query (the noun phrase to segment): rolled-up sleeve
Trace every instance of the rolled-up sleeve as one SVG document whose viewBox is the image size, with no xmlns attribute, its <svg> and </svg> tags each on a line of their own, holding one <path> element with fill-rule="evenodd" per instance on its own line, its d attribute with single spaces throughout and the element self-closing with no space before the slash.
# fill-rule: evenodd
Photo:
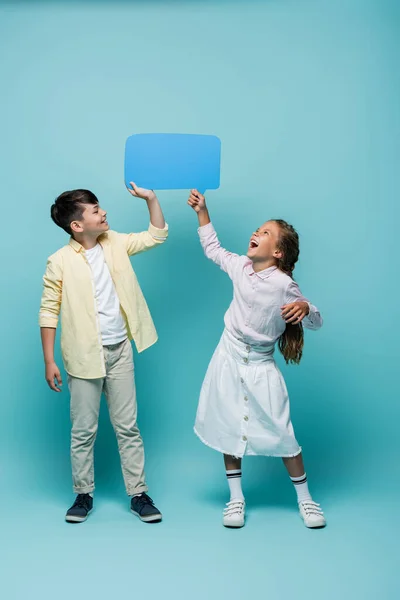
<svg viewBox="0 0 400 600">
<path fill-rule="evenodd" d="M 62 290 L 62 266 L 58 260 L 52 257 L 50 257 L 47 262 L 46 271 L 43 278 L 43 290 L 39 314 L 39 323 L 40 327 L 57 328 L 61 308 Z"/>
<path fill-rule="evenodd" d="M 291 281 L 288 286 L 286 293 L 286 304 L 302 301 L 302 302 L 306 302 L 309 306 L 309 314 L 303 319 L 302 323 L 307 329 L 316 330 L 322 327 L 323 321 L 322 317 L 317 307 L 310 303 L 308 299 L 303 296 L 298 285 L 295 281 Z"/>
<path fill-rule="evenodd" d="M 120 234 L 124 241 L 128 255 L 130 256 L 144 252 L 149 250 L 165 242 L 168 237 L 168 227 L 167 223 L 163 229 L 157 228 L 150 223 L 148 230 L 138 233 Z"/>
</svg>

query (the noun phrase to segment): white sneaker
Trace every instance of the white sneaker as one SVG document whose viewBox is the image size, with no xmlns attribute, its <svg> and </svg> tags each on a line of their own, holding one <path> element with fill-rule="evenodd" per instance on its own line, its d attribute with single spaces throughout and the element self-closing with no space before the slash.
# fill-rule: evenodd
<svg viewBox="0 0 400 600">
<path fill-rule="evenodd" d="M 306 527 L 311 528 L 322 528 L 326 526 L 326 521 L 324 517 L 322 509 L 321 510 L 320 505 L 311 500 L 299 502 L 299 507 L 300 515 L 303 520 Z"/>
<path fill-rule="evenodd" d="M 235 528 L 239 528 L 244 526 L 245 518 L 245 501 L 241 499 L 235 499 L 227 503 L 226 507 L 223 512 L 223 525 L 226 527 Z"/>
</svg>

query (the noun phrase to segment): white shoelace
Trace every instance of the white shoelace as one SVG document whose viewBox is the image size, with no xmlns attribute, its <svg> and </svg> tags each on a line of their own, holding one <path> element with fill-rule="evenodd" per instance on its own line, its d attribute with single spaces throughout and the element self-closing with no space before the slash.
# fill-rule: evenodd
<svg viewBox="0 0 400 600">
<path fill-rule="evenodd" d="M 319 504 L 313 501 L 304 501 L 300 503 L 303 508 L 307 516 L 314 514 L 315 515 L 322 516 L 323 512 Z"/>
<path fill-rule="evenodd" d="M 243 512 L 244 506 L 244 501 L 240 500 L 234 500 L 229 502 L 228 502 L 225 509 L 224 510 L 224 516 L 231 516 L 235 514 L 239 514 L 239 515 Z"/>
</svg>

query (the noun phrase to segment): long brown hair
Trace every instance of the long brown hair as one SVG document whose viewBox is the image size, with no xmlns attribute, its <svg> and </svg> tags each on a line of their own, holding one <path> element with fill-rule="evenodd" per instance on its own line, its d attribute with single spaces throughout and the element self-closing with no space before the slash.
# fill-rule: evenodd
<svg viewBox="0 0 400 600">
<path fill-rule="evenodd" d="M 280 219 L 273 221 L 280 227 L 280 234 L 278 244 L 278 249 L 282 252 L 282 256 L 278 261 L 278 268 L 291 277 L 299 256 L 299 237 L 295 229 L 285 221 Z M 278 346 L 287 364 L 299 364 L 303 354 L 304 338 L 304 332 L 302 323 L 297 324 L 286 324 L 286 329 L 279 339 Z"/>
</svg>

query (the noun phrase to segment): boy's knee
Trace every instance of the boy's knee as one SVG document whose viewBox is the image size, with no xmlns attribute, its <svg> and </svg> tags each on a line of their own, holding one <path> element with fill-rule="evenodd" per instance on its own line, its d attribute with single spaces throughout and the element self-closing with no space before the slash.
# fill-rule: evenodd
<svg viewBox="0 0 400 600">
<path fill-rule="evenodd" d="M 88 444 L 94 441 L 96 437 L 98 428 L 96 424 L 96 426 L 86 429 L 78 428 L 72 428 L 71 437 L 73 447 L 79 447 L 77 446 Z"/>
<path fill-rule="evenodd" d="M 123 423 L 115 423 L 114 426 L 115 431 L 118 436 L 121 437 L 131 438 L 140 437 L 140 432 L 136 422 L 134 423 L 125 424 Z"/>
</svg>

